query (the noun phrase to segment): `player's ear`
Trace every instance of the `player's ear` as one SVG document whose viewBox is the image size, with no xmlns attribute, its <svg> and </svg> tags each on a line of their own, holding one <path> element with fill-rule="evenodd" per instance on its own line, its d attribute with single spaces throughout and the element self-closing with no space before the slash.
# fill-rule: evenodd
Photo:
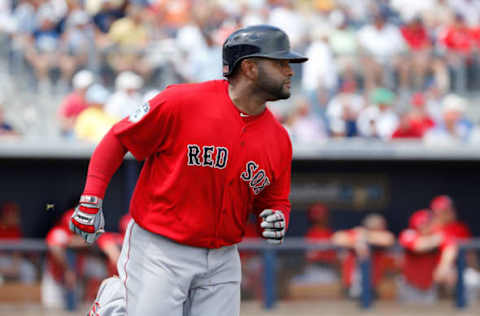
<svg viewBox="0 0 480 316">
<path fill-rule="evenodd" d="M 242 60 L 242 61 L 240 65 L 242 71 L 247 78 L 251 80 L 256 80 L 256 79 L 258 75 L 258 65 L 257 61 L 253 58 L 249 58 Z"/>
</svg>

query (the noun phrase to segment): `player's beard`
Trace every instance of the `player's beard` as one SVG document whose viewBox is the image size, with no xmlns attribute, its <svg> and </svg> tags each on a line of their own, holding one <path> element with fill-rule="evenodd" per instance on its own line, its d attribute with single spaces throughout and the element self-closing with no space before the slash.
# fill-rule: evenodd
<svg viewBox="0 0 480 316">
<path fill-rule="evenodd" d="M 256 84 L 259 90 L 260 90 L 267 95 L 267 101 L 274 101 L 284 99 L 288 99 L 291 95 L 290 91 L 286 86 L 287 82 L 289 82 L 289 79 L 282 79 L 274 78 L 266 72 L 261 64 L 258 64 L 258 78 Z"/>
</svg>

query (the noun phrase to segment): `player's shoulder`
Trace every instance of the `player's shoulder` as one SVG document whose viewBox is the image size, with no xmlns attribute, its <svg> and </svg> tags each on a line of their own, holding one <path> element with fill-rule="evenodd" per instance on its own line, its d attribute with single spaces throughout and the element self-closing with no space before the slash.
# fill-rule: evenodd
<svg viewBox="0 0 480 316">
<path fill-rule="evenodd" d="M 202 94 L 216 93 L 225 86 L 224 80 L 210 80 L 212 81 L 207 81 L 196 83 L 187 83 L 173 84 L 166 87 L 165 93 L 172 94 L 182 98 L 197 97 Z"/>
<path fill-rule="evenodd" d="M 197 103 L 202 100 L 209 100 L 220 92 L 225 86 L 225 80 L 211 80 L 213 81 L 208 81 L 196 83 L 187 83 L 173 84 L 168 86 L 149 101 L 149 105 L 153 106 L 164 103 L 171 104 L 179 104 L 192 105 Z"/>
</svg>

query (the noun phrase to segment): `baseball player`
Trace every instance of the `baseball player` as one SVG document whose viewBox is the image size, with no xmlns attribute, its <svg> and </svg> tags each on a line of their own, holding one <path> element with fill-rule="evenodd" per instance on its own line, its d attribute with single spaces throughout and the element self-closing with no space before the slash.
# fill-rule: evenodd
<svg viewBox="0 0 480 316">
<path fill-rule="evenodd" d="M 292 147 L 287 133 L 266 107 L 266 102 L 289 98 L 292 73 L 291 63 L 302 63 L 308 59 L 291 51 L 288 37 L 281 29 L 266 25 L 258 25 L 237 30 L 228 37 L 223 45 L 223 72 L 226 79 L 192 84 L 180 84 L 170 86 L 112 127 L 96 148 L 91 158 L 84 192 L 71 220 L 71 229 L 91 244 L 102 233 L 104 225 L 102 202 L 109 181 L 120 165 L 126 152 L 130 151 L 136 159 L 145 161 L 131 200 L 130 211 L 133 219 L 128 226 L 118 263 L 119 281 L 108 279 L 101 289 L 106 296 L 113 294 L 106 288 L 122 284 L 126 314 L 147 316 L 162 315 L 180 316 L 221 315 L 239 315 L 241 268 L 236 244 L 242 240 L 248 215 L 254 212 L 268 242 L 278 244 L 282 242 L 288 225 L 290 208 L 289 196 L 291 171 Z M 95 315 L 107 315 L 109 311 L 103 313 L 101 299 L 95 309 Z"/>
</svg>

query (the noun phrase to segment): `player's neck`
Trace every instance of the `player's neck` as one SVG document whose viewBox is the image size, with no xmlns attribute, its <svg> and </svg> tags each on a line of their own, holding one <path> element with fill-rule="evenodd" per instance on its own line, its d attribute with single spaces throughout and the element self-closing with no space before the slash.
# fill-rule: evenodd
<svg viewBox="0 0 480 316">
<path fill-rule="evenodd" d="M 233 85 L 229 84 L 228 88 L 228 92 L 229 96 L 233 103 L 240 111 L 249 115 L 257 115 L 262 113 L 265 109 L 265 104 L 267 100 L 260 94 L 254 92 L 252 89 L 245 85 L 237 84 Z"/>
</svg>

